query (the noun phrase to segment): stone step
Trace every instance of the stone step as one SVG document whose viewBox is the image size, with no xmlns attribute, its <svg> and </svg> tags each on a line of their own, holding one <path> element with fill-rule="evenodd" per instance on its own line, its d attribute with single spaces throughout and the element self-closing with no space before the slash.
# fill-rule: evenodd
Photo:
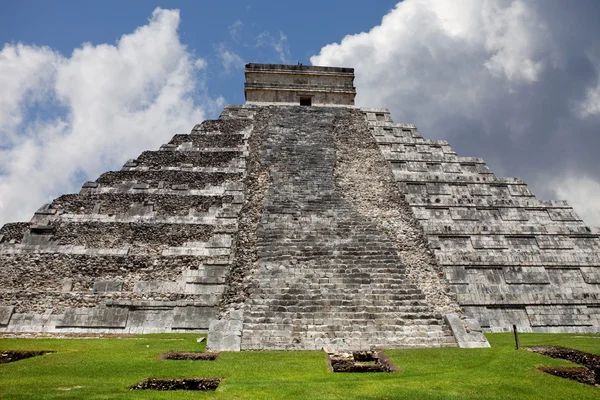
<svg viewBox="0 0 600 400">
<path fill-rule="evenodd" d="M 406 194 L 405 197 L 412 207 L 425 207 L 433 209 L 437 208 L 460 207 L 487 209 L 489 208 L 496 209 L 508 208 L 509 209 L 515 208 L 520 209 L 550 209 L 554 208 L 561 209 L 572 209 L 566 201 L 548 200 L 539 200 L 535 198 L 524 198 L 516 197 L 508 199 L 500 198 L 469 197 L 461 198 L 441 196 L 425 196 L 417 194 Z"/>
<path fill-rule="evenodd" d="M 206 120 L 199 124 L 195 125 L 192 131 L 192 134 L 214 133 L 225 134 L 232 134 L 237 133 L 251 127 L 251 121 L 246 120 L 242 119 L 220 119 L 216 120 Z M 225 114 L 227 109 L 222 112 Z"/>
<path fill-rule="evenodd" d="M 483 267 L 516 266 L 536 266 L 565 268 L 565 266 L 574 267 L 600 266 L 600 257 L 597 252 L 584 253 L 578 249 L 574 250 L 564 250 L 528 252 L 525 251 L 518 253 L 509 250 L 501 251 L 490 249 L 468 252 L 436 253 L 436 258 L 439 264 L 443 266 L 476 266 Z"/>
<path fill-rule="evenodd" d="M 299 322 L 295 325 L 291 322 L 287 324 L 282 323 L 283 319 L 279 319 L 264 317 L 255 317 L 244 321 L 244 329 L 259 331 L 267 331 L 271 332 L 286 331 L 290 332 L 294 330 L 303 331 L 314 329 L 323 332 L 332 331 L 347 332 L 351 332 L 359 330 L 370 335 L 376 335 L 380 332 L 401 331 L 433 331 L 443 329 L 445 322 L 441 319 L 432 318 L 428 319 L 406 319 L 385 320 L 381 319 L 363 320 L 345 320 L 341 325 L 327 324 L 321 321 L 299 318 L 294 319 Z"/>
<path fill-rule="evenodd" d="M 401 298 L 413 298 L 416 296 L 421 296 L 422 292 L 416 288 L 410 289 L 391 288 L 387 289 L 379 289 L 371 287 L 368 285 L 352 285 L 346 284 L 334 285 L 325 284 L 319 285 L 300 287 L 292 289 L 275 287 L 272 288 L 263 284 L 261 293 L 268 294 L 285 298 L 290 296 L 295 298 L 302 297 L 337 299 L 352 299 L 359 295 L 380 296 L 393 296 Z"/>
<path fill-rule="evenodd" d="M 188 215 L 191 208 L 198 212 L 207 212 L 210 207 L 222 207 L 224 203 L 230 203 L 234 200 L 232 195 L 198 196 L 186 196 L 174 194 L 119 193 L 91 193 L 89 194 L 71 194 L 61 196 L 53 201 L 47 211 L 55 210 L 61 212 L 76 214 L 103 214 L 116 215 L 146 212 L 156 212 L 160 215 Z M 135 212 L 134 205 L 141 209 Z"/>
<path fill-rule="evenodd" d="M 212 186 L 220 186 L 228 182 L 240 182 L 243 177 L 243 173 L 204 172 L 164 170 L 134 171 L 123 170 L 119 171 L 111 171 L 103 174 L 94 182 L 104 186 L 117 185 L 123 182 L 135 182 L 141 184 L 146 184 L 150 188 L 160 189 L 169 187 L 173 185 L 187 185 L 189 189 L 201 189 Z"/>
<path fill-rule="evenodd" d="M 245 135 L 240 133 L 232 134 L 224 134 L 206 134 L 176 135 L 169 142 L 170 145 L 180 146 L 186 144 L 191 143 L 192 147 L 197 148 L 228 148 L 242 146 L 245 144 Z"/>
<path fill-rule="evenodd" d="M 439 149 L 433 152 L 416 152 L 413 146 L 408 146 L 398 145 L 398 149 L 386 150 L 384 156 L 391 165 L 392 170 L 399 171 L 437 173 L 446 173 L 453 174 L 474 175 L 478 174 L 490 179 L 495 179 L 495 177 L 482 159 L 471 157 L 459 157 L 453 154 L 444 153 Z"/>
<path fill-rule="evenodd" d="M 342 315 L 346 318 L 384 319 L 392 317 L 394 318 L 405 317 L 409 319 L 414 319 L 425 315 L 429 318 L 434 318 L 436 317 L 429 306 L 425 304 L 417 306 L 387 304 L 385 308 L 356 303 L 353 305 L 345 306 L 329 306 L 321 305 L 316 307 L 312 305 L 284 304 L 263 306 L 257 305 L 253 305 L 252 311 L 249 313 L 248 318 L 258 318 L 275 313 L 283 318 L 289 317 L 291 318 L 299 314 L 306 314 L 311 318 L 327 318 L 332 315 Z"/>
<path fill-rule="evenodd" d="M 349 281 L 343 281 L 339 284 L 307 284 L 297 283 L 291 288 L 277 286 L 276 282 L 262 281 L 265 283 L 262 287 L 262 293 L 267 293 L 282 296 L 288 295 L 297 296 L 322 296 L 327 295 L 333 298 L 352 298 L 357 295 L 363 294 L 378 295 L 413 296 L 423 294 L 420 290 L 414 287 L 410 288 L 395 287 L 387 288 L 382 288 L 374 287 L 368 284 L 361 283 L 352 285 Z"/>
<path fill-rule="evenodd" d="M 215 227 L 211 225 L 195 224 L 159 224 L 147 222 L 131 223 L 107 222 L 68 222 L 56 220 L 47 226 L 49 230 L 42 235 L 30 235 L 31 240 L 36 236 L 48 236 L 51 245 L 61 245 L 84 246 L 91 248 L 120 248 L 124 246 L 136 244 L 149 245 L 155 245 L 160 247 L 181 246 L 188 242 L 207 242 L 213 235 Z M 37 240 L 31 244 L 38 244 Z"/>
<path fill-rule="evenodd" d="M 488 176 L 483 176 L 479 174 L 444 173 L 408 172 L 392 170 L 397 182 L 425 184 L 429 183 L 444 184 L 479 184 L 503 186 L 522 186 L 527 187 L 526 183 L 522 180 L 518 178 L 512 178 Z M 529 191 L 528 197 L 534 197 Z"/>
<path fill-rule="evenodd" d="M 24 235 L 30 231 L 30 223 L 24 222 L 19 222 L 15 223 L 8 223 L 1 227 L 0 228 L 0 243 L 5 243 L 16 244 L 21 243 Z"/>
<path fill-rule="evenodd" d="M 232 162 L 243 158 L 243 153 L 239 151 L 200 152 L 192 151 L 145 151 L 135 160 L 127 164 L 128 167 L 139 167 L 144 166 L 152 168 L 159 168 L 165 166 L 189 165 L 193 167 L 223 167 L 232 165 Z"/>
</svg>

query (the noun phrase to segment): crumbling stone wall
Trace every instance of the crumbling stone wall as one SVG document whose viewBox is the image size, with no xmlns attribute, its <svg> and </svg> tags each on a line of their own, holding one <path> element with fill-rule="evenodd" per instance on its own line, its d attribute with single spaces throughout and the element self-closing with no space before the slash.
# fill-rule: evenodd
<svg viewBox="0 0 600 400">
<path fill-rule="evenodd" d="M 195 224 L 186 224 L 185 229 L 179 224 L 171 224 L 147 222 L 123 223 L 99 222 L 80 222 L 76 223 L 57 221 L 51 225 L 54 229 L 52 240 L 61 245 L 70 245 L 101 248 L 120 248 L 131 245 L 133 251 L 143 248 L 147 252 L 160 252 L 163 248 L 181 246 L 190 241 L 205 242 L 213 235 L 214 227 L 209 225 Z"/>
<path fill-rule="evenodd" d="M 206 120 L 194 127 L 192 133 L 206 133 L 217 132 L 224 135 L 230 135 L 234 133 L 238 133 L 251 126 L 254 125 L 253 115 L 252 118 L 245 118 L 250 115 L 243 116 L 240 118 L 226 118 L 228 112 L 232 111 L 236 113 L 243 107 L 237 107 L 233 106 L 225 109 L 218 120 Z M 211 144 L 210 147 L 218 147 Z"/>
<path fill-rule="evenodd" d="M 209 173 L 180 170 L 158 170 L 134 171 L 123 170 L 119 171 L 112 171 L 102 174 L 94 183 L 104 185 L 117 185 L 123 182 L 133 182 L 148 185 L 148 188 L 159 189 L 168 189 L 174 186 L 187 185 L 188 189 L 203 189 L 210 186 L 219 186 L 227 182 L 239 182 L 243 177 L 243 173 L 213 172 Z"/>
<path fill-rule="evenodd" d="M 203 300 L 202 294 L 142 292 L 132 292 L 136 283 L 146 281 L 176 281 L 184 270 L 201 268 L 206 260 L 200 257 L 184 256 L 175 257 L 145 256 L 96 256 L 73 254 L 19 254 L 11 255 L 5 254 L 0 256 L 2 271 L 0 275 L 0 304 L 14 306 L 17 313 L 42 313 L 49 309 L 58 314 L 69 308 L 94 307 L 106 300 L 150 300 L 154 301 Z M 97 281 L 107 281 L 118 282 L 123 285 L 119 291 L 104 293 L 93 293 L 93 287 Z"/>
<path fill-rule="evenodd" d="M 15 223 L 8 223 L 0 228 L 0 243 L 21 243 L 24 234 L 29 231 L 29 223 L 21 222 Z"/>
<path fill-rule="evenodd" d="M 230 148 L 244 145 L 244 136 L 239 134 L 229 134 L 207 135 L 201 135 L 175 135 L 169 143 L 171 145 L 180 145 L 184 143 L 191 143 L 191 146 L 197 148 L 211 147 L 220 148 Z"/>
<path fill-rule="evenodd" d="M 246 160 L 247 173 L 244 180 L 244 193 L 245 201 L 238 220 L 238 228 L 233 245 L 234 255 L 231 268 L 226 280 L 227 286 L 221 298 L 220 309 L 222 315 L 232 308 L 239 308 L 248 298 L 253 290 L 252 279 L 257 266 L 258 254 L 256 246 L 256 232 L 263 213 L 264 196 L 270 184 L 269 168 L 261 161 L 260 152 L 261 144 L 266 138 L 266 131 L 271 113 L 269 107 L 261 107 L 254 117 L 254 125 L 252 133 L 248 140 L 248 156 Z"/>
<path fill-rule="evenodd" d="M 201 196 L 179 195 L 136 193 L 91 193 L 84 195 L 62 195 L 51 203 L 50 208 L 63 212 L 73 214 L 89 214 L 93 212 L 110 215 L 126 214 L 130 211 L 132 204 L 151 205 L 153 210 L 159 214 L 173 216 L 177 215 L 182 216 L 188 215 L 191 210 L 197 212 L 206 212 L 212 206 L 220 207 L 225 203 L 232 203 L 232 196 Z"/>
<path fill-rule="evenodd" d="M 193 167 L 215 167 L 226 166 L 235 159 L 243 155 L 237 151 L 225 151 L 205 153 L 201 153 L 194 151 L 145 151 L 136 159 L 135 163 L 153 169 L 168 165 L 177 166 L 184 164 L 190 165 Z"/>
</svg>

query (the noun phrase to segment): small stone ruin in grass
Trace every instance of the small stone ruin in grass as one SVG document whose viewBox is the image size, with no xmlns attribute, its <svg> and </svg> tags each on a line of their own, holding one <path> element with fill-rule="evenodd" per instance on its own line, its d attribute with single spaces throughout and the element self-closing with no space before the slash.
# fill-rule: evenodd
<svg viewBox="0 0 600 400">
<path fill-rule="evenodd" d="M 164 390 L 162 391 L 171 390 L 192 390 L 203 391 L 216 390 L 219 384 L 222 380 L 222 378 L 176 378 L 172 379 L 156 378 L 149 378 L 130 386 L 129 390 Z"/>
<path fill-rule="evenodd" d="M 5 351 L 0 351 L 0 364 L 14 362 L 24 359 L 43 355 L 53 353 L 53 351 L 48 351 L 44 350 L 40 351 L 20 350 L 9 350 Z"/>
<path fill-rule="evenodd" d="M 210 360 L 208 361 L 217 360 L 219 353 L 215 352 L 169 352 L 161 355 L 157 358 L 164 360 Z"/>
<path fill-rule="evenodd" d="M 331 371 L 336 372 L 396 372 L 400 371 L 396 367 L 382 351 L 355 351 L 350 353 L 336 353 L 328 354 L 328 362 Z"/>
<path fill-rule="evenodd" d="M 528 347 L 527 350 L 554 358 L 561 359 L 582 365 L 584 367 L 544 366 L 537 367 L 539 370 L 553 375 L 600 387 L 600 356 L 595 355 L 568 348 L 549 346 Z"/>
</svg>

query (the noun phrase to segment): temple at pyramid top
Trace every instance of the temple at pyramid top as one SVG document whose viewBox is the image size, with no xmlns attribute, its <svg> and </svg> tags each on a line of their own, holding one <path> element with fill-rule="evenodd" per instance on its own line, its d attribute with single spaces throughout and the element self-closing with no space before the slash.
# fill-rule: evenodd
<svg viewBox="0 0 600 400">
<path fill-rule="evenodd" d="M 246 103 L 262 105 L 276 103 L 276 104 L 336 106 L 353 106 L 356 90 L 353 85 L 354 77 L 354 69 L 352 68 L 293 65 L 265 64 L 250 63 L 245 65 L 245 75 L 246 81 L 244 87 Z"/>
</svg>

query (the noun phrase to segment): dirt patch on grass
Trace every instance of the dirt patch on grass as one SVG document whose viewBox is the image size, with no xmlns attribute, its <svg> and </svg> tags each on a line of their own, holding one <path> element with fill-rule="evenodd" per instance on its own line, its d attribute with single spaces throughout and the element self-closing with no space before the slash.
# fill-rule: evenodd
<svg viewBox="0 0 600 400">
<path fill-rule="evenodd" d="M 564 378 L 570 379 L 579 382 L 591 385 L 596 385 L 596 374 L 584 367 L 554 367 L 540 366 L 537 370 L 550 374 Z"/>
<path fill-rule="evenodd" d="M 192 390 L 203 391 L 216 390 L 223 378 L 180 378 L 170 379 L 148 378 L 129 387 L 130 390 Z"/>
<path fill-rule="evenodd" d="M 330 371 L 335 372 L 353 372 L 357 373 L 364 372 L 399 372 L 399 370 L 383 352 L 377 351 L 356 351 L 351 353 L 340 353 L 328 355 L 328 360 Z"/>
<path fill-rule="evenodd" d="M 209 361 L 216 360 L 218 357 L 219 353 L 215 352 L 170 352 L 162 354 L 157 359 L 166 360 L 211 360 Z"/>
<path fill-rule="evenodd" d="M 535 347 L 528 347 L 527 350 L 554 358 L 565 360 L 584 366 L 585 367 L 545 367 L 547 366 L 538 367 L 539 370 L 554 375 L 574 380 L 580 382 L 593 385 L 600 386 L 600 356 L 572 349 L 555 346 L 537 346 Z"/>
<path fill-rule="evenodd" d="M 12 350 L 8 351 L 0 351 L 0 364 L 15 362 L 24 359 L 43 355 L 53 353 L 53 351 L 40 351 L 18 350 Z"/>
</svg>

